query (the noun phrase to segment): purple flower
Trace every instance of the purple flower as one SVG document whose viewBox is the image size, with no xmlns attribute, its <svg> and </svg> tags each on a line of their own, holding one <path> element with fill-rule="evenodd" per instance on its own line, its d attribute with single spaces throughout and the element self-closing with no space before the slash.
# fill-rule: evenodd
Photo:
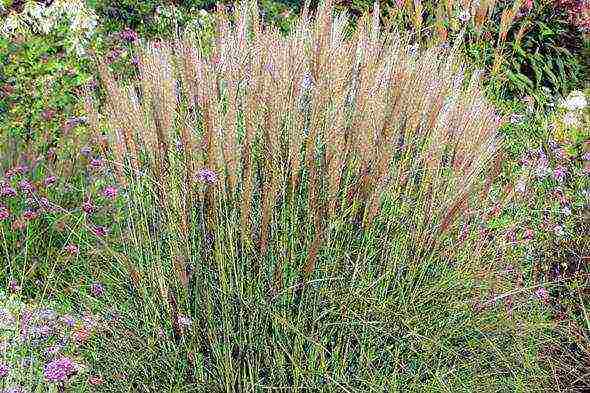
<svg viewBox="0 0 590 393">
<path fill-rule="evenodd" d="M 44 376 L 48 381 L 53 382 L 63 382 L 67 380 L 70 376 L 76 372 L 76 366 L 70 358 L 66 357 L 61 357 L 57 359 L 52 361 L 45 366 L 44 371 Z"/>
<path fill-rule="evenodd" d="M 16 172 L 22 175 L 26 174 L 29 170 L 29 167 L 25 165 L 20 165 L 15 168 L 15 170 Z"/>
<path fill-rule="evenodd" d="M 540 300 L 544 302 L 545 302 L 549 301 L 549 294 L 547 290 L 545 288 L 541 287 L 535 291 L 535 296 Z"/>
<path fill-rule="evenodd" d="M 197 179 L 200 181 L 204 183 L 210 184 L 214 184 L 217 180 L 217 174 L 213 171 L 209 169 L 205 168 L 200 170 L 199 170 L 197 174 Z"/>
<path fill-rule="evenodd" d="M 0 363 L 0 378 L 3 378 L 7 376 L 10 370 L 7 364 L 3 363 Z"/>
<path fill-rule="evenodd" d="M 33 191 L 33 186 L 30 181 L 27 180 L 27 179 L 23 179 L 19 182 L 19 186 L 22 191 L 25 192 L 29 193 Z"/>
<path fill-rule="evenodd" d="M 31 328 L 31 333 L 34 337 L 39 338 L 45 339 L 51 336 L 51 335 L 53 331 L 52 327 L 46 324 L 44 324 L 39 326 L 35 326 Z"/>
<path fill-rule="evenodd" d="M 58 352 L 62 349 L 59 345 L 55 345 L 50 347 L 49 347 L 44 351 L 44 355 L 48 358 L 52 357 L 58 354 L 60 353 Z"/>
<path fill-rule="evenodd" d="M 86 146 L 83 146 L 80 151 L 81 155 L 88 158 L 91 154 L 92 152 L 90 147 Z"/>
<path fill-rule="evenodd" d="M 10 211 L 4 206 L 0 205 L 0 221 L 2 221 L 8 219 L 10 216 Z"/>
<path fill-rule="evenodd" d="M 24 389 L 22 387 L 18 386 L 12 386 L 14 387 L 10 387 L 0 392 L 5 393 L 26 393 Z"/>
<path fill-rule="evenodd" d="M 21 287 L 18 284 L 16 280 L 12 279 L 11 281 L 10 279 L 9 286 L 8 284 L 9 289 L 12 293 L 16 293 L 16 292 L 20 291 Z"/>
<path fill-rule="evenodd" d="M 118 190 L 116 187 L 112 186 L 109 186 L 105 188 L 102 193 L 104 197 L 114 200 L 117 196 L 118 194 Z"/>
<path fill-rule="evenodd" d="M 43 183 L 45 187 L 48 187 L 53 184 L 57 181 L 57 178 L 54 176 L 49 176 L 44 179 Z"/>
<path fill-rule="evenodd" d="M 585 161 L 590 161 L 590 151 L 588 152 L 587 152 L 582 156 L 582 160 Z"/>
<path fill-rule="evenodd" d="M 42 309 L 37 312 L 37 316 L 42 319 L 47 321 L 55 319 L 57 315 L 55 311 L 51 309 L 47 308 L 46 309 Z"/>
<path fill-rule="evenodd" d="M 192 323 L 192 321 L 190 317 L 182 315 L 179 315 L 178 319 L 178 323 L 183 327 L 189 327 Z"/>
<path fill-rule="evenodd" d="M 17 194 L 16 190 L 8 185 L 6 182 L 2 182 L 1 184 L 0 182 L 0 197 L 15 197 Z"/>
<path fill-rule="evenodd" d="M 563 182 L 567 174 L 567 172 L 566 168 L 562 166 L 559 166 L 555 168 L 553 172 L 553 177 L 559 182 Z"/>
<path fill-rule="evenodd" d="M 532 240 L 534 237 L 534 231 L 530 228 L 526 228 L 524 232 L 524 239 L 527 240 Z"/>
<path fill-rule="evenodd" d="M 48 198 L 44 197 L 40 197 L 42 198 L 39 198 L 39 206 L 44 209 L 48 210 L 52 210 L 52 205 Z"/>
<path fill-rule="evenodd" d="M 119 35 L 120 35 L 121 39 L 125 40 L 129 42 L 133 42 L 138 40 L 139 38 L 138 33 L 131 29 L 126 29 L 122 31 L 121 31 Z"/>
<path fill-rule="evenodd" d="M 38 212 L 30 210 L 28 210 L 23 213 L 23 218 L 28 221 L 30 221 L 35 220 L 38 216 L 39 215 Z"/>
<path fill-rule="evenodd" d="M 90 166 L 94 169 L 98 169 L 102 167 L 103 166 L 103 162 L 102 159 L 98 158 L 95 158 L 90 161 Z"/>
<path fill-rule="evenodd" d="M 63 315 L 60 319 L 61 322 L 70 327 L 72 327 L 75 325 L 75 321 L 70 315 L 66 314 L 67 315 Z"/>
<path fill-rule="evenodd" d="M 79 250 L 79 248 L 74 244 L 68 244 L 68 245 L 64 247 L 64 250 L 71 255 L 75 255 L 78 254 Z"/>
<path fill-rule="evenodd" d="M 85 213 L 90 214 L 94 211 L 94 207 L 91 201 L 89 200 L 87 200 L 82 203 L 82 208 Z"/>
<path fill-rule="evenodd" d="M 99 297 L 103 295 L 105 290 L 103 285 L 99 283 L 93 283 L 90 287 L 90 291 L 93 297 Z"/>
<path fill-rule="evenodd" d="M 97 236 L 99 237 L 103 237 L 107 235 L 107 230 L 106 228 L 101 226 L 96 226 L 98 227 L 93 228 L 92 232 Z"/>
</svg>

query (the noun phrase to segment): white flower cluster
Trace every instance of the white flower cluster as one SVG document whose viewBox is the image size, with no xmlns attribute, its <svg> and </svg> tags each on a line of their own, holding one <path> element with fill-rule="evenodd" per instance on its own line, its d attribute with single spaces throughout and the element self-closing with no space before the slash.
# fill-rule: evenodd
<svg viewBox="0 0 590 393">
<path fill-rule="evenodd" d="M 0 35 L 10 36 L 23 31 L 31 31 L 38 34 L 48 34 L 53 31 L 61 21 L 66 20 L 69 22 L 69 28 L 72 39 L 72 46 L 80 56 L 84 54 L 84 43 L 93 33 L 97 25 L 97 16 L 94 11 L 86 6 L 84 0 L 57 0 L 49 5 L 45 5 L 39 2 L 33 1 L 28 1 L 20 13 L 13 12 L 6 17 L 3 22 L 0 22 Z"/>
<path fill-rule="evenodd" d="M 560 105 L 561 108 L 565 108 L 569 111 L 574 111 L 581 110 L 585 109 L 588 105 L 587 99 L 582 91 L 572 91 L 564 101 Z"/>
</svg>

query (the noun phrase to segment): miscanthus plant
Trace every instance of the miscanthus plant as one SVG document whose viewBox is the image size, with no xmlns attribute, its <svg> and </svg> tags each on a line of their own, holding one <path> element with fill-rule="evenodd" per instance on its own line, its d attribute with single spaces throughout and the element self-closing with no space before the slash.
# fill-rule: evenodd
<svg viewBox="0 0 590 393">
<path fill-rule="evenodd" d="M 324 2 L 313 18 L 304 10 L 294 30 L 286 36 L 260 23 L 255 5 L 243 2 L 230 17 L 219 9 L 215 44 L 207 47 L 190 38 L 140 45 L 139 77 L 133 84 L 121 85 L 105 65 L 98 64 L 106 94 L 103 118 L 88 100 L 89 119 L 97 133 L 109 130 L 115 173 L 127 199 L 127 232 L 115 252 L 115 272 L 110 276 L 122 318 L 97 352 L 105 371 L 126 376 L 107 381 L 143 391 L 173 386 L 211 391 L 261 391 L 265 389 L 340 391 L 396 390 L 404 387 L 487 386 L 491 389 L 543 381 L 544 372 L 534 358 L 536 341 L 521 352 L 498 356 L 498 345 L 513 346 L 537 328 L 522 322 L 523 336 L 489 327 L 471 308 L 472 278 L 483 243 L 477 243 L 477 215 L 495 173 L 488 164 L 496 158 L 498 117 L 481 93 L 476 75 L 467 78 L 455 51 L 436 48 L 413 52 L 401 37 L 381 34 L 377 10 L 361 19 L 354 33 L 346 35 L 346 15 L 333 16 L 331 1 Z M 497 379 L 498 368 L 512 370 Z M 460 240 L 456 236 L 459 221 L 463 229 Z"/>
</svg>

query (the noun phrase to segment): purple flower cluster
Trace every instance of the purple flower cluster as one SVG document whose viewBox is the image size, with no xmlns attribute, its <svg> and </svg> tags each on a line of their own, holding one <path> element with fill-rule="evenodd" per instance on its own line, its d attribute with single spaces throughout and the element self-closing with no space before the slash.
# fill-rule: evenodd
<svg viewBox="0 0 590 393">
<path fill-rule="evenodd" d="M 99 297 L 103 295 L 105 291 L 105 289 L 103 285 L 99 283 L 92 283 L 90 287 L 90 291 L 93 297 Z"/>
<path fill-rule="evenodd" d="M 10 216 L 10 212 L 7 207 L 0 205 L 0 221 L 2 221 L 8 219 Z"/>
<path fill-rule="evenodd" d="M 119 33 L 120 38 L 124 40 L 129 42 L 133 42 L 138 41 L 139 37 L 138 33 L 131 29 L 125 29 Z"/>
<path fill-rule="evenodd" d="M 104 197 L 114 200 L 117 196 L 118 194 L 118 190 L 116 187 L 112 186 L 109 186 L 105 188 L 102 193 Z"/>
<path fill-rule="evenodd" d="M 1 363 L 0 364 L 0 378 L 5 378 L 8 374 L 10 370 L 7 364 Z"/>
<path fill-rule="evenodd" d="M 58 179 L 54 176 L 49 176 L 44 179 L 43 184 L 46 187 L 48 187 L 54 184 L 57 180 Z"/>
<path fill-rule="evenodd" d="M 213 171 L 209 169 L 205 168 L 200 170 L 197 173 L 197 179 L 202 182 L 208 184 L 213 184 L 217 182 L 217 174 Z"/>
<path fill-rule="evenodd" d="M 61 357 L 54 360 L 47 364 L 44 369 L 44 376 L 48 381 L 53 382 L 64 382 L 72 375 L 76 372 L 76 366 L 70 358 L 66 357 Z"/>
<path fill-rule="evenodd" d="M 16 190 L 8 185 L 6 182 L 0 182 L 0 197 L 15 197 L 17 194 Z"/>
</svg>

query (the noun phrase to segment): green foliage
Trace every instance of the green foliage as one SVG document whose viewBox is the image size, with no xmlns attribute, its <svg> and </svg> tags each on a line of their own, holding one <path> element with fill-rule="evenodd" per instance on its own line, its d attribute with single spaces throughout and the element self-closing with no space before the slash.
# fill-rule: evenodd
<svg viewBox="0 0 590 393">
<path fill-rule="evenodd" d="M 12 162 L 16 165 L 16 159 L 13 155 L 18 151 L 33 154 L 43 153 L 57 145 L 66 125 L 66 120 L 73 116 L 80 115 L 78 97 L 80 90 L 91 78 L 88 69 L 88 61 L 80 58 L 68 50 L 67 32 L 64 28 L 47 35 L 26 35 L 16 39 L 0 38 L 0 85 L 2 89 L 2 98 L 0 106 L 0 133 L 3 137 L 0 146 L 4 157 L 12 157 Z"/>
</svg>

